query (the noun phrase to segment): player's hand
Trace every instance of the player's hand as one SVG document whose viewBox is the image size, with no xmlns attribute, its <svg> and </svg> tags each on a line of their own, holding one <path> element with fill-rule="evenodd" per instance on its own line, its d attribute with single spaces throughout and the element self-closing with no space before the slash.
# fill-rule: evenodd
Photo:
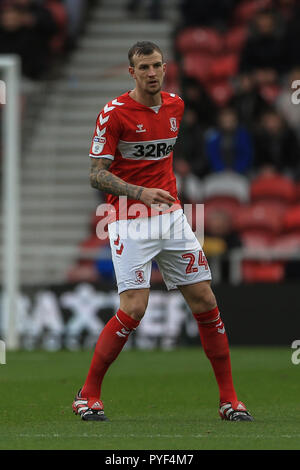
<svg viewBox="0 0 300 470">
<path fill-rule="evenodd" d="M 144 188 L 139 199 L 150 208 L 153 205 L 158 205 L 158 206 L 160 210 L 164 210 L 163 206 L 160 205 L 165 204 L 169 207 L 173 206 L 172 205 L 176 200 L 169 192 L 161 189 L 153 188 Z"/>
</svg>

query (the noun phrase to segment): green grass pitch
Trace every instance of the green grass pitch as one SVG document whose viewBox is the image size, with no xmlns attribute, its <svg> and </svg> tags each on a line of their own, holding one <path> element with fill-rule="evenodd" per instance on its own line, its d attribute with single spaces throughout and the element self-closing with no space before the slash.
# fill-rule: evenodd
<svg viewBox="0 0 300 470">
<path fill-rule="evenodd" d="M 300 366 L 291 364 L 291 348 L 248 348 L 232 347 L 231 352 L 234 381 L 240 400 L 244 401 L 255 418 L 254 422 L 246 423 L 222 422 L 218 415 L 218 392 L 212 369 L 201 348 L 181 349 L 170 351 L 123 351 L 116 362 L 112 365 L 105 378 L 102 396 L 109 422 L 84 422 L 72 413 L 71 404 L 75 393 L 82 384 L 87 372 L 93 351 L 27 352 L 7 353 L 6 364 L 0 366 L 1 404 L 0 437 L 0 449 L 15 450 L 81 450 L 85 449 L 114 450 L 243 450 L 300 449 L 300 421 L 299 380 Z"/>
</svg>

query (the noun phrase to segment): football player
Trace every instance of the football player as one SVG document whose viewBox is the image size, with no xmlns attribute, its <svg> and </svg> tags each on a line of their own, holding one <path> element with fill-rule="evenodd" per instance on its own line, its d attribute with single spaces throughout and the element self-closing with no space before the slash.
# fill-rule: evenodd
<svg viewBox="0 0 300 470">
<path fill-rule="evenodd" d="M 150 42 L 138 42 L 131 47 L 128 54 L 129 62 L 129 72 L 135 83 L 134 89 L 125 93 L 108 103 L 98 115 L 90 151 L 91 163 L 90 179 L 92 187 L 107 193 L 107 202 L 114 209 L 108 229 L 120 301 L 119 309 L 106 325 L 100 334 L 85 382 L 73 401 L 73 410 L 84 420 L 106 420 L 101 395 L 101 385 L 106 372 L 123 348 L 131 332 L 137 329 L 145 313 L 148 302 L 152 259 L 156 260 L 168 289 L 179 289 L 191 310 L 197 323 L 203 348 L 212 366 L 219 389 L 219 414 L 222 419 L 233 421 L 252 421 L 252 417 L 242 402 L 238 400 L 232 378 L 229 346 L 225 329 L 211 285 L 211 272 L 201 246 L 187 221 L 177 195 L 176 182 L 173 170 L 173 151 L 184 109 L 183 100 L 174 94 L 161 91 L 166 69 L 162 52 L 158 46 Z M 127 197 L 125 211 L 120 197 Z"/>
</svg>

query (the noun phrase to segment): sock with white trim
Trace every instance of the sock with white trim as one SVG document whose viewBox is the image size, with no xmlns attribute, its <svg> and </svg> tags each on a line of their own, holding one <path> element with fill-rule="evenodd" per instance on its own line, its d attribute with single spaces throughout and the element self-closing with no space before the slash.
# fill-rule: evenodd
<svg viewBox="0 0 300 470">
<path fill-rule="evenodd" d="M 213 310 L 203 313 L 195 313 L 193 314 L 197 322 L 201 341 L 204 351 L 210 361 L 214 371 L 219 388 L 220 398 L 220 403 L 237 401 L 237 396 L 233 385 L 229 347 L 228 340 L 223 321 L 222 320 L 217 306 Z"/>
<path fill-rule="evenodd" d="M 132 330 L 136 329 L 139 325 L 139 321 L 135 320 L 121 310 L 119 309 L 115 316 L 112 317 L 105 326 L 102 331 L 97 342 L 94 353 L 86 380 L 81 392 L 81 396 L 85 398 L 100 398 L 102 381 L 106 372 L 111 364 L 117 357 L 125 345 Z"/>
</svg>

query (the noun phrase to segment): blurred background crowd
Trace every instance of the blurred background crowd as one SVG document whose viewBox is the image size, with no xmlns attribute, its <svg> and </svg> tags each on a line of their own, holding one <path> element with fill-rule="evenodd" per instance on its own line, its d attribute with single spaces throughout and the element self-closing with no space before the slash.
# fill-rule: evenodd
<svg viewBox="0 0 300 470">
<path fill-rule="evenodd" d="M 51 70 L 51 66 L 74 46 L 84 24 L 86 11 L 94 3 L 89 0 L 0 0 L 0 54 L 15 53 L 21 57 L 23 75 L 31 79 L 41 79 Z"/>
<path fill-rule="evenodd" d="M 182 4 L 183 23 L 175 36 L 175 44 L 180 71 L 182 91 L 186 104 L 186 113 L 183 124 L 182 135 L 182 144 L 178 149 L 177 155 L 187 160 L 193 173 L 200 177 L 208 173 L 229 169 L 241 174 L 250 175 L 254 172 L 268 170 L 277 171 L 299 179 L 300 107 L 292 102 L 292 83 L 300 77 L 300 51 L 296 44 L 300 28 L 300 4 L 294 0 L 235 1 L 237 0 L 201 1 L 184 0 Z"/>
<path fill-rule="evenodd" d="M 264 0 L 242 1 L 237 0 L 205 1 L 182 0 L 181 5 L 182 21 L 173 36 L 177 62 L 173 64 L 173 86 L 181 89 L 186 106 L 179 142 L 175 150 L 175 165 L 183 201 L 205 202 L 206 226 L 205 250 L 208 255 L 224 254 L 232 248 L 243 247 L 251 251 L 261 250 L 296 254 L 299 250 L 300 218 L 299 194 L 300 168 L 300 105 L 293 93 L 300 84 L 300 50 L 297 45 L 297 39 L 300 29 L 300 3 L 295 0 Z M 243 261 L 243 277 L 246 282 L 279 281 L 300 276 L 299 263 L 292 255 L 285 260 L 267 257 L 263 260 L 248 259 Z M 234 173 L 227 180 L 224 174 L 229 172 Z M 205 193 L 199 194 L 199 188 Z"/>
<path fill-rule="evenodd" d="M 181 125 L 180 136 L 174 152 L 174 162 L 178 188 L 182 203 L 205 203 L 205 233 L 204 248 L 208 257 L 222 257 L 222 278 L 228 278 L 227 254 L 234 248 L 246 248 L 255 252 L 272 248 L 280 253 L 284 250 L 288 255 L 285 260 L 280 256 L 267 260 L 247 259 L 243 265 L 243 279 L 247 282 L 275 282 L 290 278 L 300 278 L 299 263 L 297 259 L 300 243 L 300 106 L 297 90 L 300 86 L 300 48 L 298 42 L 300 27 L 300 2 L 296 0 L 183 0 L 179 2 L 180 16 L 172 34 L 173 60 L 168 63 L 165 89 L 179 94 L 185 100 L 185 113 Z M 38 81 L 54 71 L 76 47 L 77 40 L 83 29 L 87 13 L 96 1 L 77 0 L 0 0 L 0 53 L 16 53 L 22 58 L 22 76 L 30 81 Z M 94 263 L 83 259 L 70 269 L 67 279 L 72 281 L 82 279 L 94 280 L 113 275 L 111 262 L 106 255 Z M 163 19 L 162 0 L 147 1 L 148 18 L 155 22 Z M 91 237 L 82 243 L 83 248 L 93 247 L 108 248 L 94 236 L 97 218 L 93 217 L 91 223 Z M 137 0 L 126 1 L 126 12 L 134 18 L 142 2 Z M 154 265 L 153 281 L 161 282 L 160 276 Z"/>
</svg>

